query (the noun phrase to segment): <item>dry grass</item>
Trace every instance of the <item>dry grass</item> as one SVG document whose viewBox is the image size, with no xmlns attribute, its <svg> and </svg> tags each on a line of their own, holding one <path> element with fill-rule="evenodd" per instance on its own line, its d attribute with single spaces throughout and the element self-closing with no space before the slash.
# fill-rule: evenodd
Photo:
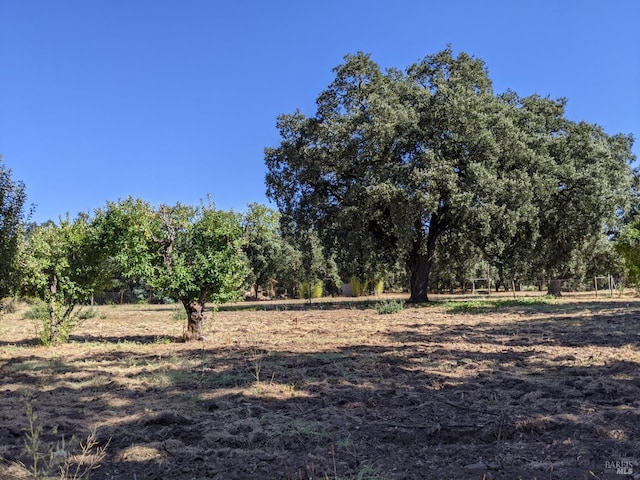
<svg viewBox="0 0 640 480">
<path fill-rule="evenodd" d="M 374 303 L 322 301 L 307 309 L 302 302 L 241 304 L 241 308 L 218 312 L 209 326 L 206 342 L 180 343 L 184 324 L 174 319 L 174 306 L 102 306 L 72 334 L 71 343 L 53 348 L 38 347 L 31 323 L 22 319 L 25 306 L 0 320 L 0 368 L 2 375 L 0 406 L 0 478 L 19 478 L 15 465 L 29 463 L 23 447 L 28 421 L 24 403 L 27 392 L 43 427 L 42 442 L 52 444 L 61 436 L 85 438 L 94 430 L 96 447 L 109 445 L 100 468 L 90 473 L 93 479 L 210 478 L 346 479 L 367 478 L 588 478 L 591 471 L 605 479 L 605 462 L 637 456 L 640 427 L 640 304 L 633 298 L 613 299 L 575 297 L 553 302 L 489 302 L 461 303 L 457 300 L 421 307 L 407 305 L 403 311 L 389 315 L 377 315 Z"/>
</svg>

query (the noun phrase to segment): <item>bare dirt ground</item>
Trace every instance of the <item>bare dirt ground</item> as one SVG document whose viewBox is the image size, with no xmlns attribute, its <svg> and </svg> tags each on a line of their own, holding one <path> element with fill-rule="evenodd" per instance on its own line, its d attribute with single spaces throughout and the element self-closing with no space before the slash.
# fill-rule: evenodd
<svg viewBox="0 0 640 480">
<path fill-rule="evenodd" d="M 544 303 L 499 301 L 448 302 L 406 307 L 402 312 L 381 316 L 368 304 L 352 302 L 320 303 L 309 309 L 300 304 L 242 304 L 243 309 L 218 312 L 210 325 L 206 342 L 180 343 L 184 321 L 175 319 L 174 306 L 102 306 L 75 331 L 69 344 L 53 348 L 36 346 L 32 321 L 23 320 L 24 307 L 0 320 L 0 478 L 29 478 L 34 456 L 24 449 L 30 422 L 42 428 L 38 448 L 62 461 L 77 450 L 69 439 L 85 439 L 95 430 L 97 446 L 105 447 L 106 456 L 91 474 L 91 479 L 479 479 L 640 479 L 640 302 L 632 298 L 568 298 Z"/>
</svg>

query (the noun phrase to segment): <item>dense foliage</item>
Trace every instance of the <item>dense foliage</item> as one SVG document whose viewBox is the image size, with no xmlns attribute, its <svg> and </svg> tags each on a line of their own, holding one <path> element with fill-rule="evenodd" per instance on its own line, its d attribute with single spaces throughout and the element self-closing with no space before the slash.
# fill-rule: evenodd
<svg viewBox="0 0 640 480">
<path fill-rule="evenodd" d="M 102 247 L 102 242 L 94 225 L 85 213 L 72 220 L 68 217 L 61 219 L 58 224 L 51 222 L 32 228 L 23 243 L 20 258 L 20 267 L 23 273 L 22 290 L 24 294 L 38 298 L 47 304 L 48 317 L 43 320 L 39 333 L 40 340 L 45 344 L 55 344 L 66 341 L 75 326 L 77 319 L 74 310 L 78 305 L 88 302 L 94 293 L 98 292 L 109 286 L 113 274 L 107 253 Z"/>
<path fill-rule="evenodd" d="M 0 302 L 6 296 L 14 292 L 17 285 L 20 271 L 17 267 L 16 260 L 20 238 L 27 216 L 25 212 L 26 193 L 24 183 L 13 180 L 11 170 L 6 168 L 0 155 Z"/>
<path fill-rule="evenodd" d="M 456 250 L 468 242 L 491 264 L 511 280 L 538 272 L 550 277 L 565 275 L 574 252 L 614 222 L 617 214 L 626 207 L 631 183 L 631 136 L 609 136 L 598 126 L 572 122 L 564 117 L 565 101 L 534 96 L 522 98 L 513 92 L 495 95 L 484 62 L 463 53 L 456 57 L 449 48 L 408 67 L 405 72 L 391 69 L 384 72 L 366 54 L 347 55 L 344 63 L 335 69 L 336 78 L 317 98 L 317 113 L 310 118 L 299 112 L 278 117 L 281 145 L 265 150 L 267 194 L 282 211 L 285 229 L 317 232 L 330 252 L 343 252 L 337 258 L 344 265 L 347 258 L 362 271 L 375 273 L 393 268 L 401 257 L 409 274 L 412 301 L 425 301 L 438 246 L 448 244 Z"/>
<path fill-rule="evenodd" d="M 205 301 L 220 303 L 239 298 L 244 293 L 245 281 L 247 273 L 245 259 L 242 254 L 242 231 L 239 218 L 235 213 L 216 210 L 213 205 L 202 205 L 194 207 L 177 204 L 172 206 L 162 205 L 155 208 L 140 199 L 129 198 L 115 203 L 111 202 L 97 215 L 97 222 L 105 240 L 111 248 L 112 257 L 123 277 L 135 280 L 141 279 L 158 294 L 171 298 L 182 303 L 187 314 L 187 325 L 184 337 L 188 340 L 203 338 L 203 326 L 206 318 Z"/>
</svg>

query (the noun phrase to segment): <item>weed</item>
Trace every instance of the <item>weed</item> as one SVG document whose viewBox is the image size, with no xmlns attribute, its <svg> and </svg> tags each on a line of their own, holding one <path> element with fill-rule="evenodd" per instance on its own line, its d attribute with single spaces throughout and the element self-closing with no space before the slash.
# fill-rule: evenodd
<svg viewBox="0 0 640 480">
<path fill-rule="evenodd" d="M 76 318 L 79 320 L 85 320 L 90 319 L 96 317 L 97 313 L 97 310 L 92 307 L 88 308 L 90 309 L 82 309 L 76 314 Z"/>
<path fill-rule="evenodd" d="M 63 436 L 53 444 L 46 443 L 42 441 L 43 428 L 33 408 L 32 402 L 27 398 L 26 405 L 26 413 L 29 424 L 25 437 L 25 453 L 30 459 L 30 464 L 27 469 L 35 480 L 42 480 L 50 478 L 58 471 L 60 480 L 75 480 L 88 479 L 91 471 L 97 469 L 106 456 L 106 452 L 111 439 L 103 446 L 98 445 L 95 430 L 88 436 L 85 442 L 79 442 L 73 437 L 67 442 Z M 56 433 L 55 426 L 51 433 Z"/>
<path fill-rule="evenodd" d="M 185 308 L 180 304 L 176 304 L 173 309 L 172 315 L 172 319 L 175 321 L 185 321 L 187 320 L 187 316 Z"/>
<path fill-rule="evenodd" d="M 245 357 L 245 361 L 247 370 L 255 380 L 257 384 L 260 384 L 261 379 L 262 365 L 264 357 L 264 352 L 254 348 L 253 352 Z"/>
<path fill-rule="evenodd" d="M 24 312 L 23 317 L 24 319 L 41 321 L 49 319 L 49 313 L 47 305 L 43 302 L 37 302 L 30 308 Z"/>
<path fill-rule="evenodd" d="M 383 301 L 376 303 L 375 308 L 378 314 L 391 314 L 400 312 L 404 310 L 405 305 L 404 301 L 389 300 L 387 301 Z"/>
</svg>

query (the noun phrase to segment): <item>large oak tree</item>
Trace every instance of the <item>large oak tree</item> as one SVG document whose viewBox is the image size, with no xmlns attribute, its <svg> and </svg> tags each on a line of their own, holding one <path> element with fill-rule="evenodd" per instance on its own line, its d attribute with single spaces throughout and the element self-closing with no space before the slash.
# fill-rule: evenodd
<svg viewBox="0 0 640 480">
<path fill-rule="evenodd" d="M 598 127 L 570 122 L 564 118 L 564 102 L 532 97 L 520 98 L 513 92 L 495 95 L 484 62 L 461 52 L 456 58 L 450 47 L 409 67 L 404 73 L 394 69 L 384 71 L 366 54 L 347 55 L 344 63 L 335 69 L 336 79 L 317 97 L 317 113 L 310 118 L 299 112 L 278 117 L 281 145 L 265 150 L 267 195 L 276 202 L 291 229 L 316 229 L 327 247 L 353 250 L 352 257 L 365 256 L 370 268 L 394 264 L 399 256 L 404 259 L 410 278 L 411 301 L 426 301 L 428 283 L 440 236 L 452 232 L 466 235 L 490 261 L 498 262 L 513 275 L 522 266 L 510 259 L 526 256 L 538 248 L 546 266 L 564 259 L 553 256 L 561 245 L 563 254 L 578 244 L 570 228 L 584 221 L 591 233 L 625 201 L 618 195 L 627 188 L 630 137 L 607 137 Z M 587 192 L 565 198 L 574 187 L 592 188 L 596 182 L 598 195 L 615 187 L 597 207 L 591 210 L 588 203 L 573 204 L 588 197 Z M 567 170 L 596 161 L 589 173 L 597 176 L 593 182 L 576 182 L 566 189 Z M 549 224 L 551 212 L 564 210 L 573 216 L 555 227 Z M 605 181 L 606 169 L 615 171 L 614 180 Z"/>
</svg>

